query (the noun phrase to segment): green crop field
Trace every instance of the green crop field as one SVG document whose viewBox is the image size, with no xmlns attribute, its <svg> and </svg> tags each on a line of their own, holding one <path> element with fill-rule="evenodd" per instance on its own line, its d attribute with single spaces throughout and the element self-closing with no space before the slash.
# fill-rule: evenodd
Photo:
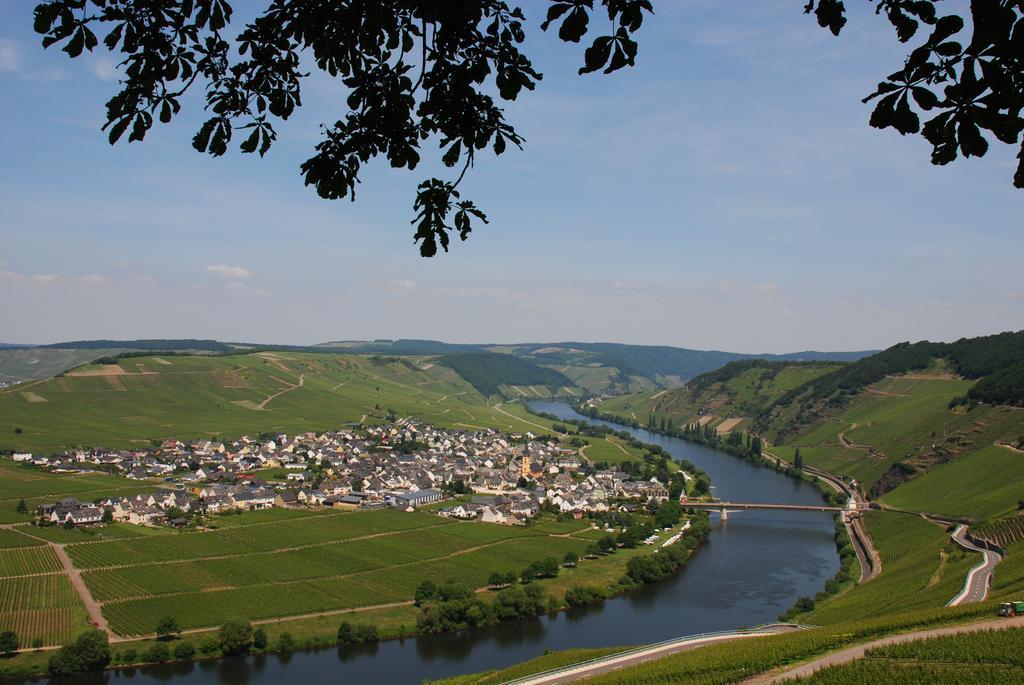
<svg viewBox="0 0 1024 685">
<path fill-rule="evenodd" d="M 0 540 L 4 547 L 0 552 L 0 630 L 14 630 L 25 645 L 37 639 L 48 645 L 60 643 L 70 638 L 85 626 L 86 613 L 78 595 L 72 587 L 52 549 L 43 543 L 9 530 L 2 530 Z M 26 540 L 34 546 L 21 546 L 16 538 Z"/>
<path fill-rule="evenodd" d="M 45 544 L 44 542 L 20 533 L 15 529 L 0 529 L 0 550 L 15 548 L 30 547 L 39 546 Z"/>
<path fill-rule="evenodd" d="M 916 685 L 920 683 L 982 683 L 997 685 L 1020 683 L 1024 675 L 1024 629 L 1001 629 L 961 635 L 937 637 L 870 649 L 865 658 L 846 664 L 823 669 L 812 676 L 793 681 L 817 685 L 858 685 L 862 683 L 892 683 L 896 685 Z"/>
<path fill-rule="evenodd" d="M 549 429 L 550 423 L 530 416 L 519 406 L 510 403 L 499 412 L 452 369 L 418 358 L 267 352 L 246 355 L 137 357 L 121 359 L 117 365 L 81 367 L 60 377 L 0 391 L 0 448 L 51 451 L 78 445 L 113 447 L 141 447 L 163 437 L 231 437 L 272 430 L 292 432 L 337 429 L 356 421 L 382 422 L 389 408 L 400 416 L 412 416 L 443 426 L 459 428 L 492 427 L 515 431 Z"/>
<path fill-rule="evenodd" d="M 453 521 L 428 514 L 384 510 L 380 512 L 283 514 L 263 512 L 229 518 L 233 524 L 208 532 L 177 532 L 103 540 L 97 536 L 65 537 L 66 550 L 116 632 L 125 635 L 150 633 L 161 615 L 173 614 L 184 628 L 214 627 L 235 614 L 255 619 L 342 610 L 411 600 L 416 587 L 426 578 L 441 582 L 454 578 L 475 587 L 485 586 L 492 572 L 520 571 L 532 562 L 550 556 L 560 559 L 570 550 L 582 554 L 588 540 L 574 537 L 553 537 L 583 529 L 579 523 L 568 526 L 552 522 L 535 529 Z M 13 546 L 0 550 L 0 577 L 59 571 L 59 563 L 50 548 Z"/>
<path fill-rule="evenodd" d="M 587 438 L 591 444 L 583 448 L 582 453 L 587 459 L 593 462 L 602 461 L 611 464 L 617 464 L 629 460 L 642 460 L 643 452 L 627 445 L 621 440 L 613 436 L 605 438 Z"/>
<path fill-rule="evenodd" d="M 0 578 L 5 579 L 13 577 L 44 573 L 51 573 L 61 570 L 61 564 L 52 549 L 46 546 L 39 546 L 35 547 L 19 547 L 0 550 Z"/>
<path fill-rule="evenodd" d="M 1024 494 L 1024 454 L 999 446 L 990 446 L 936 467 L 885 495 L 881 500 L 894 507 L 954 516 L 968 516 L 980 521 L 1010 514 L 1016 511 Z"/>
<path fill-rule="evenodd" d="M 951 543 L 948 532 L 939 526 L 913 515 L 872 511 L 866 514 L 866 525 L 882 557 L 882 574 L 867 583 L 855 587 L 823 602 L 813 612 L 799 615 L 799 620 L 814 624 L 833 624 L 919 608 L 940 607 L 959 592 L 969 569 L 978 562 L 978 555 L 969 553 Z"/>
</svg>

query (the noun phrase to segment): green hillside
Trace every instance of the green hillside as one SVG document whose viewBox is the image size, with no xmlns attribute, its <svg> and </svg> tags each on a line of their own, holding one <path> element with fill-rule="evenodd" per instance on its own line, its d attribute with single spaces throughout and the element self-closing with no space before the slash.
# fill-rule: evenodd
<svg viewBox="0 0 1024 685">
<path fill-rule="evenodd" d="M 337 429 L 352 421 L 384 421 L 390 409 L 398 416 L 414 416 L 442 425 L 461 427 L 491 426 L 522 431 L 547 427 L 548 423 L 529 416 L 517 404 L 493 409 L 477 390 L 451 369 L 426 358 L 403 358 L 324 354 L 263 352 L 225 356 L 155 356 L 122 358 L 116 364 L 83 366 L 60 377 L 0 390 L 0 449 L 56 450 L 73 446 L 139 447 L 166 436 L 185 437 L 235 436 L 262 431 L 297 431 Z"/>
<path fill-rule="evenodd" d="M 572 381 L 561 373 L 550 368 L 540 366 L 527 360 L 509 355 L 489 352 L 471 352 L 444 355 L 437 360 L 438 364 L 451 368 L 485 397 L 502 394 L 502 386 L 541 386 L 551 391 L 557 391 L 573 385 Z"/>
<path fill-rule="evenodd" d="M 975 382 L 949 376 L 935 367 L 932 372 L 890 377 L 869 386 L 838 408 L 773 450 L 785 458 L 791 458 L 798 447 L 806 463 L 858 479 L 867 491 L 879 496 L 895 488 L 901 483 L 931 469 L 973 453 L 998 441 L 1012 442 L 1024 433 L 1024 409 L 999 405 L 949 406 L 952 400 L 965 394 Z M 986 473 L 981 478 L 993 478 L 996 474 Z"/>
<path fill-rule="evenodd" d="M 1024 498 L 1024 454 L 1003 446 L 989 446 L 971 454 L 941 465 L 887 493 L 881 500 L 887 504 L 899 508 L 957 517 L 969 517 L 979 520 L 990 519 L 1017 513 Z"/>
<path fill-rule="evenodd" d="M 712 425 L 742 429 L 749 428 L 752 418 L 761 414 L 775 401 L 793 389 L 838 368 L 840 364 L 827 362 L 778 362 L 758 360 L 733 361 L 720 369 L 702 375 L 692 380 L 684 387 L 666 391 L 647 392 L 613 397 L 599 404 L 602 411 L 627 417 L 646 423 L 653 417 L 656 424 L 670 420 L 676 426 L 701 421 Z M 734 419 L 742 419 L 738 424 Z"/>
</svg>

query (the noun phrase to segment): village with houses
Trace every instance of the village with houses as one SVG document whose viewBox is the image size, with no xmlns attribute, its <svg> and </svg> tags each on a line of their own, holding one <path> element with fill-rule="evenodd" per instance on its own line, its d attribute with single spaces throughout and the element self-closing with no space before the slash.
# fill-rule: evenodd
<svg viewBox="0 0 1024 685">
<path fill-rule="evenodd" d="M 669 499 L 668 485 L 655 478 L 641 479 L 611 468 L 597 469 L 574 449 L 560 445 L 555 439 L 531 434 L 504 435 L 494 430 L 461 431 L 442 429 L 404 418 L 392 424 L 333 432 L 243 437 L 230 442 L 167 439 L 151 450 L 73 450 L 51 456 L 17 453 L 13 460 L 55 472 L 105 471 L 150 485 L 148 494 L 102 498 L 86 503 L 70 497 L 38 506 L 36 513 L 42 525 L 86 526 L 112 521 L 143 525 L 184 527 L 200 516 L 266 509 L 324 507 L 365 510 L 391 507 L 409 511 L 428 505 L 440 516 L 508 525 L 523 525 L 542 510 L 581 518 L 589 513 L 632 508 Z"/>
</svg>

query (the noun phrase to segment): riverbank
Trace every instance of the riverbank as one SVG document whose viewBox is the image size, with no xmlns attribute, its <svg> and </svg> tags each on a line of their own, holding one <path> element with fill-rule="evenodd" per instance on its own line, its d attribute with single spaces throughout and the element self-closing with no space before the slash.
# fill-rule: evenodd
<svg viewBox="0 0 1024 685">
<path fill-rule="evenodd" d="M 556 577 L 529 581 L 531 585 L 542 589 L 545 610 L 549 612 L 566 610 L 572 604 L 579 606 L 581 596 L 597 601 L 623 594 L 643 584 L 630 578 L 630 564 L 634 559 L 651 555 L 674 534 L 687 536 L 677 548 L 688 550 L 685 558 L 707 535 L 706 514 L 685 522 L 688 528 L 666 529 L 657 534 L 658 542 L 651 546 L 629 545 L 586 556 L 573 564 L 563 564 Z M 252 650 L 256 653 L 289 652 L 299 650 L 320 649 L 339 645 L 338 630 L 341 623 L 372 626 L 380 640 L 413 638 L 421 633 L 417 626 L 422 612 L 410 601 L 346 610 L 326 611 L 300 617 L 283 617 L 250 621 L 254 628 L 265 633 L 264 647 Z M 222 652 L 216 641 L 217 628 L 180 631 L 179 639 L 162 642 L 152 636 L 134 640 L 118 639 L 111 644 L 111 668 L 129 668 L 149 664 L 191 660 L 195 658 L 216 658 Z M 591 544 L 611 534 L 587 519 L 560 521 L 546 515 L 530 527 L 558 539 L 572 539 Z M 42 675 L 55 648 L 26 650 L 20 654 L 0 661 L 0 678 L 25 678 Z M 503 600 L 502 587 L 484 586 L 474 590 L 485 608 Z M 565 598 L 573 588 L 586 588 L 586 593 L 577 592 L 571 603 Z M 157 644 L 167 644 L 168 650 L 153 647 Z M 525 587 L 516 582 L 512 587 Z"/>
</svg>

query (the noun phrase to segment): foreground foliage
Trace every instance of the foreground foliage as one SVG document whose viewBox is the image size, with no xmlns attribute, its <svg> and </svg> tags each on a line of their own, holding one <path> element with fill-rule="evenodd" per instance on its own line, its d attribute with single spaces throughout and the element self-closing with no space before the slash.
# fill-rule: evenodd
<svg viewBox="0 0 1024 685">
<path fill-rule="evenodd" d="M 73 59 L 102 45 L 122 58 L 122 89 L 107 102 L 106 128 L 111 145 L 127 134 L 129 142 L 142 140 L 157 121 L 167 124 L 178 115 L 192 86 L 204 88 L 208 117 L 192 140 L 196 151 L 223 156 L 237 131 L 242 152 L 265 154 L 277 138 L 276 123 L 289 119 L 302 104 L 301 90 L 309 55 L 320 70 L 342 81 L 346 98 L 341 118 L 324 127 L 314 155 L 300 166 L 305 182 L 326 199 L 353 198 L 363 165 L 380 155 L 396 168 L 417 168 L 425 141 L 436 141 L 446 167 L 462 167 L 455 180 L 427 179 L 419 185 L 414 205 L 415 240 L 423 257 L 449 247 L 451 231 L 465 241 L 475 221 L 487 221 L 485 214 L 456 189 L 480 152 L 489 148 L 496 155 L 524 142 L 494 98 L 511 102 L 543 78 L 520 48 L 526 38 L 524 12 L 516 5 L 497 0 L 450 3 L 430 0 L 351 1 L 340 3 L 308 3 L 295 0 L 274 0 L 232 39 L 228 34 L 233 12 L 228 0 L 163 1 L 51 0 L 36 6 L 34 27 L 44 46 L 59 45 Z M 866 100 L 878 99 L 869 123 L 876 128 L 893 127 L 902 134 L 919 133 L 932 145 L 932 163 L 945 165 L 958 157 L 985 156 L 989 137 L 1015 146 L 1021 129 L 1021 48 L 1024 37 L 1024 12 L 1018 2 L 1003 0 L 971 3 L 970 27 L 958 13 L 941 13 L 937 0 L 875 2 L 905 44 L 921 34 L 903 67 L 886 78 Z M 639 48 L 634 36 L 653 9 L 652 0 L 598 0 L 596 36 L 586 50 L 580 73 L 611 72 L 634 65 Z M 576 43 L 590 35 L 594 0 L 550 0 L 542 30 L 557 26 L 559 39 Z M 842 0 L 809 0 L 804 9 L 837 36 L 846 22 Z M 1024 188 L 1024 150 L 1014 184 Z M 918 113 L 932 116 L 922 127 Z"/>
</svg>

